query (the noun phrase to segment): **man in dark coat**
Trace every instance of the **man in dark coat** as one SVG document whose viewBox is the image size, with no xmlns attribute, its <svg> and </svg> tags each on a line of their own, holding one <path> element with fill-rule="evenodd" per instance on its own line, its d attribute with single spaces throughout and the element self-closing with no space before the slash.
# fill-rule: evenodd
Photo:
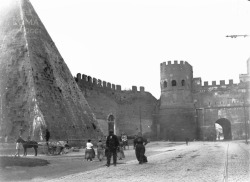
<svg viewBox="0 0 250 182">
<path fill-rule="evenodd" d="M 145 155 L 145 145 L 148 143 L 146 139 L 142 137 L 142 135 L 139 131 L 138 136 L 134 141 L 135 149 L 136 157 L 139 162 L 139 164 L 142 164 L 148 162 L 147 159 L 147 157 Z"/>
<path fill-rule="evenodd" d="M 107 162 L 106 166 L 109 167 L 110 165 L 111 158 L 113 155 L 113 162 L 114 166 L 116 166 L 117 156 L 117 150 L 119 145 L 119 141 L 117 136 L 116 135 L 115 136 L 113 131 L 110 131 L 106 141 L 107 157 Z"/>
</svg>

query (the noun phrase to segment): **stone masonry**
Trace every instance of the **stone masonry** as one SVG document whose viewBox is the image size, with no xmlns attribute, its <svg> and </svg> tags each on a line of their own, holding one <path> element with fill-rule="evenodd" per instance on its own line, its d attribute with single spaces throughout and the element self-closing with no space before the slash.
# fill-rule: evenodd
<svg viewBox="0 0 250 182">
<path fill-rule="evenodd" d="M 63 59 L 31 4 L 28 0 L 8 0 L 8 4 L 1 6 L 0 15 L 0 49 L 1 47 L 0 57 L 0 132 L 2 136 L 7 136 L 13 140 L 21 134 L 26 139 L 29 135 L 32 140 L 40 141 L 44 140 L 44 131 L 47 127 L 51 134 L 51 139 L 60 140 L 80 139 L 87 138 L 96 138 L 102 134 L 96 119 L 87 102 L 75 81 Z"/>
</svg>

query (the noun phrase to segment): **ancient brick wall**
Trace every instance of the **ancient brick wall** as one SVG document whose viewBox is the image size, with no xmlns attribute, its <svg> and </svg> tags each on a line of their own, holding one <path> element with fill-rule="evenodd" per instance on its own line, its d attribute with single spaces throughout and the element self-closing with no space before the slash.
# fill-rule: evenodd
<svg viewBox="0 0 250 182">
<path fill-rule="evenodd" d="M 201 84 L 197 85 L 193 91 L 196 108 L 202 109 L 201 117 L 197 118 L 201 129 L 200 132 L 200 139 L 209 138 L 215 138 L 214 128 L 214 124 L 220 119 L 224 119 L 228 120 L 231 130 L 232 139 L 245 139 L 245 135 L 249 132 L 249 125 L 248 123 L 250 110 L 249 109 L 249 82 L 242 82 L 238 84 L 234 84 L 233 80 L 229 80 L 229 84 L 225 84 L 225 80 L 221 80 L 219 85 L 213 80 L 212 85 L 208 85 L 205 81 L 203 87 Z"/>
<path fill-rule="evenodd" d="M 110 114 L 114 115 L 116 126 L 116 132 L 119 136 L 121 133 L 125 133 L 129 135 L 136 135 L 140 130 L 140 123 L 144 135 L 151 135 L 151 128 L 155 114 L 155 110 L 157 103 L 157 99 L 153 97 L 150 93 L 144 91 L 146 90 L 142 87 L 138 90 L 136 86 L 133 86 L 131 90 L 122 90 L 120 85 L 111 84 L 96 78 L 92 79 L 92 77 L 84 75 L 78 74 L 76 78 L 78 84 L 89 104 L 95 114 L 100 126 L 106 136 L 108 132 L 108 123 L 107 119 Z"/>
</svg>

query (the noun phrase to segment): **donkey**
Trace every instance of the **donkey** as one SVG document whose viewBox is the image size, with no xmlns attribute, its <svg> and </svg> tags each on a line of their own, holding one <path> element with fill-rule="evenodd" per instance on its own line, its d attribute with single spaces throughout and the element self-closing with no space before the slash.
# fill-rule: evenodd
<svg viewBox="0 0 250 182">
<path fill-rule="evenodd" d="M 29 141 L 31 140 L 26 141 L 21 138 L 20 139 L 23 146 L 24 152 L 24 156 L 27 156 L 27 148 L 34 148 L 35 152 L 35 156 L 37 156 L 38 143 L 35 141 Z"/>
</svg>

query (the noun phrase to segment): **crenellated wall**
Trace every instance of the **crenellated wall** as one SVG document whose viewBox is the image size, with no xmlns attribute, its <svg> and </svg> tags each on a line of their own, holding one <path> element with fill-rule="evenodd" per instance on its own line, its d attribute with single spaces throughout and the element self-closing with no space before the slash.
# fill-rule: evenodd
<svg viewBox="0 0 250 182">
<path fill-rule="evenodd" d="M 159 101 L 149 93 L 145 91 L 144 87 L 137 88 L 133 85 L 131 90 L 122 90 L 121 85 L 117 85 L 85 75 L 77 74 L 76 81 L 93 111 L 104 134 L 108 132 L 108 124 L 107 119 L 110 114 L 114 115 L 117 134 L 119 135 L 124 132 L 130 135 L 136 135 L 142 127 L 143 135 L 147 135 L 156 139 L 177 140 L 185 140 L 185 138 L 200 140 L 212 140 L 216 139 L 215 123 L 221 124 L 224 129 L 226 139 L 244 139 L 249 129 L 249 92 L 249 83 L 246 79 L 236 84 L 231 78 L 229 81 L 221 80 L 219 82 L 213 81 L 209 85 L 208 81 L 202 82 L 201 77 L 193 78 L 193 68 L 187 61 L 174 61 L 162 62 L 160 68 L 161 82 L 160 80 L 161 90 L 161 96 Z M 245 78 L 250 77 L 247 74 Z"/>
<path fill-rule="evenodd" d="M 141 127 L 143 135 L 151 135 L 152 128 L 155 118 L 155 114 L 158 100 L 149 93 L 145 91 L 144 87 L 140 86 L 139 92 L 136 86 L 132 86 L 132 90 L 122 90 L 121 86 L 119 85 L 112 84 L 108 82 L 85 75 L 77 74 L 77 77 L 75 79 L 79 87 L 83 93 L 87 101 L 95 115 L 101 129 L 106 136 L 108 133 L 108 116 L 113 114 L 115 123 L 116 130 L 116 134 L 119 135 L 124 132 L 129 135 L 135 135 L 139 132 Z"/>
<path fill-rule="evenodd" d="M 192 86 L 193 84 L 193 92 L 203 92 L 211 90 L 224 89 L 231 89 L 233 87 L 239 85 L 235 83 L 233 83 L 235 82 L 231 79 L 230 78 L 227 85 L 225 80 L 220 80 L 218 85 L 216 81 L 212 81 L 212 84 L 209 84 L 208 81 L 203 82 L 203 83 L 202 85 L 202 81 L 200 77 L 196 78 L 194 78 L 193 81 Z"/>
<path fill-rule="evenodd" d="M 76 77 L 75 76 L 76 83 L 77 81 L 80 85 L 84 85 L 84 87 L 98 87 L 104 90 L 110 90 L 119 92 L 122 91 L 121 85 L 118 85 L 112 84 L 109 82 L 103 81 L 99 79 L 93 77 L 93 78 L 90 76 L 86 76 L 88 75 L 78 73 Z M 132 90 L 133 92 L 137 92 L 137 88 L 136 86 L 132 86 Z M 145 92 L 145 88 L 142 86 L 140 86 L 140 92 Z"/>
</svg>

